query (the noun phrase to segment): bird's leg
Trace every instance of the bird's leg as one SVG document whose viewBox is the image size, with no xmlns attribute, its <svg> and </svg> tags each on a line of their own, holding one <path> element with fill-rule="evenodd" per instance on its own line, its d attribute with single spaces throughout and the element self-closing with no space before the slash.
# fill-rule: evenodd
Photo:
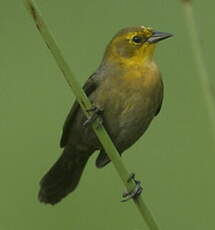
<svg viewBox="0 0 215 230">
<path fill-rule="evenodd" d="M 132 180 L 134 181 L 136 185 L 133 191 L 129 192 L 124 192 L 122 196 L 124 198 L 126 198 L 121 201 L 123 202 L 130 200 L 128 199 L 134 198 L 138 196 L 142 193 L 143 189 L 141 186 L 141 182 L 135 179 L 135 174 L 133 173 L 132 172 L 129 176 L 129 177 L 127 181 L 128 182 L 130 182 Z"/>
<path fill-rule="evenodd" d="M 92 112 L 91 116 L 83 123 L 83 126 L 86 126 L 93 123 L 96 119 L 100 118 L 100 122 L 102 123 L 102 120 L 101 115 L 103 111 L 103 109 L 96 107 L 98 106 L 93 106 L 93 107 L 87 110 L 87 112 Z"/>
</svg>

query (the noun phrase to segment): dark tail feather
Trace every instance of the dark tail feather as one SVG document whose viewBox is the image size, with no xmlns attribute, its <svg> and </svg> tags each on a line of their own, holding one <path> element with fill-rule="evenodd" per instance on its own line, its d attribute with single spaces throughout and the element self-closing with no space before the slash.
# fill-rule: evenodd
<svg viewBox="0 0 215 230">
<path fill-rule="evenodd" d="M 57 203 L 75 189 L 79 182 L 81 176 L 90 154 L 86 154 L 85 152 L 81 152 L 75 151 L 74 153 L 69 151 L 65 149 L 63 153 L 56 163 L 52 167 L 45 175 L 41 180 L 40 185 L 41 187 L 39 192 L 39 196 L 38 196 L 40 201 L 45 203 L 49 203 L 53 205 Z"/>
</svg>

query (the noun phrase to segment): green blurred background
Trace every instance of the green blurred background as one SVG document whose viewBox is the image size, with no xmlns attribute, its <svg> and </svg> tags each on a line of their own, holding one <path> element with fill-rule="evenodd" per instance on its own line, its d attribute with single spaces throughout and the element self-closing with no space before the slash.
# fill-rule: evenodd
<svg viewBox="0 0 215 230">
<path fill-rule="evenodd" d="M 186 28 L 183 9 L 179 0 L 139 0 L 127 1 L 111 0 L 107 1 L 97 0 L 88 1 L 50 0 L 37 0 L 38 4 L 57 41 L 72 69 L 81 84 L 97 68 L 107 43 L 116 32 L 123 27 L 135 25 L 147 25 L 163 31 L 173 33 L 175 37 L 160 44 L 155 55 L 163 75 L 165 86 L 165 99 L 160 115 L 155 119 L 147 133 L 131 148 L 124 154 L 123 159 L 127 167 L 134 172 L 144 185 L 144 199 L 154 215 L 161 229 L 170 230 L 192 229 L 199 230 L 205 229 L 210 230 L 214 229 L 214 196 L 215 192 L 214 173 L 214 145 L 211 135 L 211 130 L 200 84 L 196 72 Z M 0 50 L 1 54 L 0 83 L 0 137 L 1 143 L 0 154 L 0 230 L 81 229 L 108 230 L 112 229 L 143 230 L 146 226 L 132 202 L 120 203 L 121 194 L 125 189 L 111 164 L 100 171 L 94 167 L 95 154 L 90 160 L 77 190 L 56 206 L 52 206 L 40 204 L 37 199 L 38 183 L 41 177 L 57 158 L 61 151 L 58 145 L 64 120 L 73 101 L 74 97 L 28 14 L 21 1 L 0 0 Z M 194 5 L 198 28 L 209 73 L 213 77 L 214 41 L 214 12 L 215 2 L 194 1 Z M 211 85 L 215 82 L 211 77 Z"/>
</svg>

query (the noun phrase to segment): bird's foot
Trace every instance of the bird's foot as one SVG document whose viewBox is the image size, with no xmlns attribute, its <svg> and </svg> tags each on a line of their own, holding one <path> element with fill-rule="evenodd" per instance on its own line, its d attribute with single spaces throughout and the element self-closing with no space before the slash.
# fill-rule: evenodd
<svg viewBox="0 0 215 230">
<path fill-rule="evenodd" d="M 103 109 L 101 109 L 95 106 L 93 106 L 93 107 L 87 110 L 87 112 L 92 112 L 91 116 L 83 123 L 83 126 L 86 126 L 93 123 L 95 120 L 99 118 L 99 122 L 102 123 L 102 120 L 101 115 L 103 111 Z"/>
<path fill-rule="evenodd" d="M 124 199 L 120 201 L 123 202 L 127 201 L 132 198 L 136 198 L 138 196 L 142 193 L 143 189 L 141 186 L 141 182 L 135 179 L 135 174 L 133 173 L 132 172 L 129 176 L 128 180 L 126 181 L 129 182 L 132 180 L 135 182 L 136 186 L 133 191 L 129 192 L 124 192 L 122 196 Z"/>
</svg>

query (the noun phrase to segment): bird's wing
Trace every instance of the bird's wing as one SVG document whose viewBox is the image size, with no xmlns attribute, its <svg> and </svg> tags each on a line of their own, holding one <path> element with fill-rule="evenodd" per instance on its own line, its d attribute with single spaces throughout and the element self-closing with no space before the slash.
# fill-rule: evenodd
<svg viewBox="0 0 215 230">
<path fill-rule="evenodd" d="M 156 117 L 159 113 L 161 109 L 162 105 L 162 100 L 155 114 Z"/>
<path fill-rule="evenodd" d="M 159 104 L 156 112 L 155 115 L 156 117 L 158 115 L 161 109 L 163 100 L 163 91 L 164 85 L 162 79 L 161 81 L 161 85 L 160 98 L 160 103 Z"/>
<path fill-rule="evenodd" d="M 63 131 L 60 142 L 60 147 L 64 147 L 67 143 L 70 131 L 74 117 L 75 116 L 77 112 L 80 107 L 80 106 L 77 100 L 76 100 L 73 105 L 67 117 L 63 127 Z M 85 92 L 87 96 L 91 94 L 97 87 L 97 83 L 95 79 L 95 73 L 91 75 L 86 82 L 83 87 L 83 89 Z"/>
</svg>

